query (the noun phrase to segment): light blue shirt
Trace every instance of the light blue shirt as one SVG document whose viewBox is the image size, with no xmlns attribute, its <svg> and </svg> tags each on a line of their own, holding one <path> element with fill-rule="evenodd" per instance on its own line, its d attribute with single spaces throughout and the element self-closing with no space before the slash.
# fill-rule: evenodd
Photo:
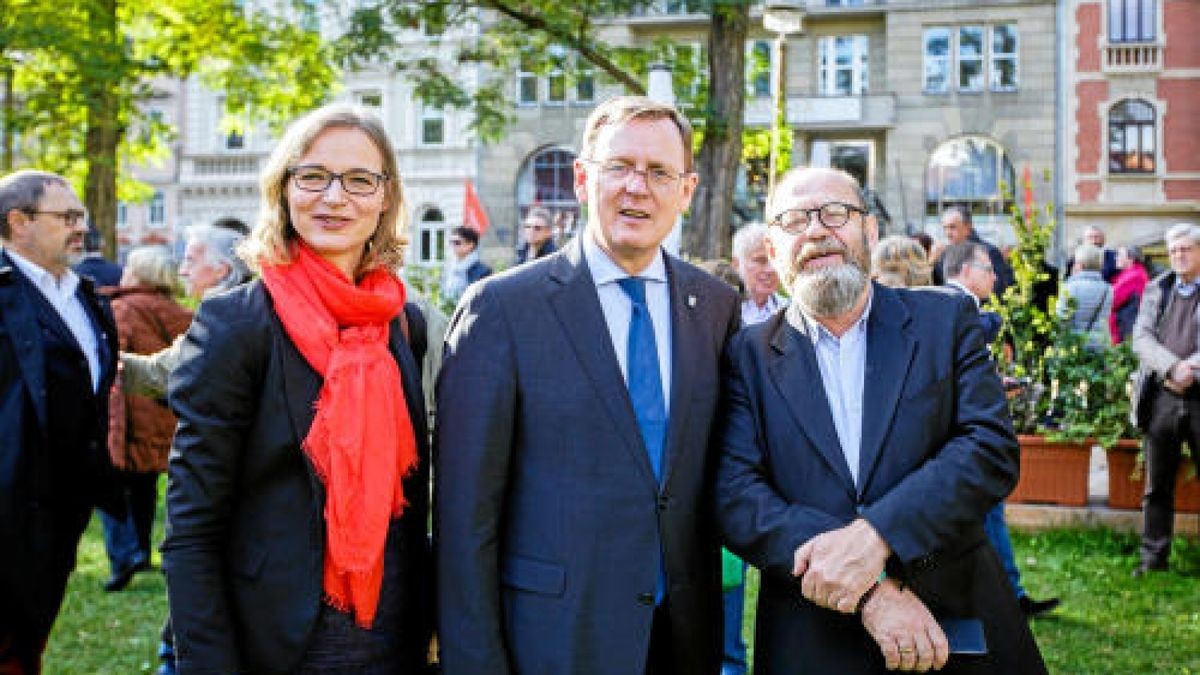
<svg viewBox="0 0 1200 675">
<path fill-rule="evenodd" d="M 6 252 L 15 264 L 54 308 L 78 344 L 88 364 L 94 391 L 98 390 L 101 372 L 100 349 L 96 333 L 85 308 L 76 293 L 80 282 L 79 277 L 68 268 L 61 277 L 56 277 L 45 269 L 17 253 L 10 248 L 5 248 Z"/>
<path fill-rule="evenodd" d="M 861 443 L 863 420 L 863 401 L 867 339 L 867 325 L 874 296 L 868 298 L 861 317 L 839 339 L 801 309 L 799 302 L 794 304 L 795 310 L 805 323 L 807 336 L 812 340 L 824 389 L 842 451 L 856 486 L 859 482 Z"/>
<path fill-rule="evenodd" d="M 768 319 L 778 310 L 788 305 L 788 299 L 778 294 L 771 294 L 763 306 L 759 306 L 750 298 L 745 299 L 741 305 L 741 317 L 743 326 L 748 326 L 763 322 Z"/>
<path fill-rule="evenodd" d="M 584 256 L 596 288 L 622 376 L 628 385 L 627 348 L 629 329 L 633 309 L 632 302 L 617 282 L 621 279 L 631 276 L 618 266 L 595 242 L 590 232 L 586 232 L 581 236 Z M 666 412 L 670 412 L 672 366 L 671 359 L 671 337 L 670 298 L 662 250 L 660 248 L 652 263 L 636 276 L 645 280 L 647 308 L 653 324 Z"/>
</svg>

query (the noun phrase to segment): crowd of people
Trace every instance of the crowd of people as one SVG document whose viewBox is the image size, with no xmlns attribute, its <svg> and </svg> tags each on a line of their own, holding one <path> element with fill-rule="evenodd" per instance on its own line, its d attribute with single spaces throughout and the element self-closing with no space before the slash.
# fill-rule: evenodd
<svg viewBox="0 0 1200 675">
<path fill-rule="evenodd" d="M 497 275 L 480 258 L 478 231 L 456 227 L 440 287 L 458 306 L 448 324 L 399 277 L 408 222 L 396 153 L 377 117 L 356 107 L 329 105 L 294 121 L 264 164 L 259 219 L 252 229 L 232 219 L 190 229 L 179 271 L 165 248 L 136 248 L 120 270 L 85 252 L 86 212 L 66 179 L 29 169 L 0 178 L 0 537 L 14 544 L 0 562 L 0 673 L 37 673 L 92 507 L 100 507 L 112 573 L 104 588 L 117 593 L 149 565 L 158 476 L 166 472 L 166 538 L 161 547 L 170 614 L 162 631 L 162 673 L 375 673 L 704 674 L 741 675 L 747 668 L 742 622 L 746 563 L 760 570 L 754 667 L 763 672 L 880 673 L 888 670 L 987 673 L 1046 672 L 1026 619 L 1054 609 L 1059 599 L 1033 600 L 1023 592 L 1003 517 L 1003 500 L 1016 482 L 1018 454 L 1002 381 L 987 350 L 999 327 L 982 303 L 1013 281 L 1002 253 L 975 235 L 969 210 L 955 207 L 943 214 L 944 247 L 901 236 L 883 239 L 856 180 L 841 171 L 805 167 L 785 173 L 767 200 L 766 221 L 737 231 L 730 264 L 701 269 L 664 252 L 662 245 L 697 189 L 691 125 L 677 110 L 642 97 L 616 97 L 595 108 L 584 128 L 574 187 L 588 214 L 577 235 L 556 245 L 552 213 L 530 208 L 516 265 Z M 1147 531 L 1140 573 L 1165 568 L 1178 441 L 1195 439 L 1199 238 L 1195 227 L 1168 232 L 1173 271 L 1150 283 L 1135 248 L 1108 253 L 1097 230 L 1076 251 L 1066 286 L 1075 302 L 1059 309 L 1097 345 L 1131 338 L 1149 371 Z"/>
</svg>

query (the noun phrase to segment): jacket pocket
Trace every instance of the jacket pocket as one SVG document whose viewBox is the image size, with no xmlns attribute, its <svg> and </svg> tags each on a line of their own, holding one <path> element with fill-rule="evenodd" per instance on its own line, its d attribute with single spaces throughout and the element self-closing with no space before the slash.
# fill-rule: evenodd
<svg viewBox="0 0 1200 675">
<path fill-rule="evenodd" d="M 565 569 L 560 565 L 519 556 L 504 556 L 501 562 L 500 571 L 500 580 L 503 585 L 528 592 L 561 597 L 565 589 Z"/>
</svg>

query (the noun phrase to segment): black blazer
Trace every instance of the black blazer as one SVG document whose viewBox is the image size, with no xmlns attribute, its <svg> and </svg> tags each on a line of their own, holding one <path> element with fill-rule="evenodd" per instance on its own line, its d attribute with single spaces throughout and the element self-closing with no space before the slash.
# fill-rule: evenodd
<svg viewBox="0 0 1200 675">
<path fill-rule="evenodd" d="M 1018 474 L 1017 445 L 995 367 L 984 348 L 982 327 L 973 301 L 962 295 L 935 289 L 901 290 L 875 285 L 867 336 L 859 482 L 855 484 L 839 444 L 811 338 L 805 333 L 797 305 L 739 334 L 730 344 L 719 439 L 718 520 L 729 548 L 764 571 L 758 604 L 755 667 L 759 673 L 886 673 L 880 650 L 862 626 L 860 618 L 817 607 L 804 599 L 791 572 L 794 550 L 817 534 L 845 526 L 861 515 L 892 547 L 887 573 L 905 581 L 938 618 L 977 618 L 983 621 L 990 656 L 972 663 L 952 657 L 945 672 L 1037 673 L 1046 671 L 1007 579 L 982 529 L 984 514 L 1011 491 Z"/>
<path fill-rule="evenodd" d="M 300 446 L 310 427 L 322 381 L 287 336 L 262 282 L 257 280 L 203 302 L 184 340 L 182 362 L 170 375 L 169 401 L 180 422 L 169 458 L 167 498 L 168 520 L 163 552 L 179 668 L 182 673 L 281 673 L 293 670 L 305 653 L 321 604 L 324 545 L 324 488 Z M 426 528 L 428 508 L 428 444 L 419 368 L 403 339 L 398 321 L 391 326 L 390 349 L 398 364 L 420 456 L 418 469 L 404 481 L 404 491 L 409 503 L 403 515 L 407 663 L 397 665 L 413 669 L 423 662 L 428 643 L 430 574 Z"/>
<path fill-rule="evenodd" d="M 38 290 L 0 249 L 0 539 L 7 549 L 0 556 L 0 636 L 10 630 L 25 631 L 37 641 L 46 636 L 57 613 L 68 575 L 75 565 L 75 551 L 95 501 L 109 495 L 114 483 L 106 447 L 107 395 L 115 374 L 117 331 L 107 307 L 100 301 L 90 280 L 83 277 L 76 293 L 99 332 L 102 374 L 94 396 L 87 366 L 48 362 L 46 350 L 50 340 L 79 349 L 65 324 L 47 328 L 37 317 Z M 72 401 L 72 405 L 49 405 L 50 368 L 68 380 L 66 389 L 88 392 L 83 400 Z M 82 437 L 68 441 L 67 433 Z M 59 456 L 59 451 L 71 453 L 66 457 Z"/>
<path fill-rule="evenodd" d="M 438 572 L 439 637 L 445 674 L 629 675 L 643 672 L 650 636 L 660 552 L 665 553 L 677 675 L 715 674 L 719 668 L 721 644 L 719 553 L 711 516 L 712 459 L 708 441 L 717 402 L 720 352 L 739 322 L 739 299 L 730 287 L 676 258 L 665 258 L 671 302 L 673 378 L 663 485 L 659 490 L 644 446 L 590 272 L 578 240 L 562 252 L 485 280 L 467 289 L 448 331 L 445 362 L 439 379 L 437 449 L 435 528 Z"/>
</svg>

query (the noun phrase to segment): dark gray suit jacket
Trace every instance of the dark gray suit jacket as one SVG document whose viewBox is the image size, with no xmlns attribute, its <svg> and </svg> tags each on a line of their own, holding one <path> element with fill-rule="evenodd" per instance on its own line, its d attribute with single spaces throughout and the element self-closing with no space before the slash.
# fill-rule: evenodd
<svg viewBox="0 0 1200 675">
<path fill-rule="evenodd" d="M 180 422 L 169 457 L 167 500 L 168 518 L 163 553 L 180 673 L 290 673 L 304 656 L 321 604 L 325 534 L 323 486 L 301 448 L 313 420 L 322 381 L 287 336 L 261 281 L 255 281 L 204 301 L 182 343 L 182 361 L 170 376 L 169 401 Z M 405 673 L 424 664 L 431 613 L 427 596 L 430 578 L 427 531 L 429 466 L 426 418 L 417 365 L 405 342 L 397 321 L 392 322 L 389 347 L 398 365 L 419 452 L 419 468 L 403 482 L 408 505 L 402 516 L 405 662 L 396 666 Z"/>
<path fill-rule="evenodd" d="M 643 672 L 650 638 L 659 555 L 664 552 L 675 653 L 675 674 L 717 673 L 721 644 L 718 548 L 712 523 L 711 491 L 715 465 L 708 444 L 718 398 L 720 353 L 739 323 L 738 300 L 733 289 L 676 258 L 665 258 L 671 301 L 673 378 L 663 487 L 656 484 L 581 245 L 577 241 L 559 253 L 469 287 L 451 324 L 438 391 L 439 424 L 436 435 L 435 549 L 438 569 L 439 635 L 445 674 L 629 675 Z"/>
<path fill-rule="evenodd" d="M 854 484 L 837 436 L 811 339 L 802 330 L 797 306 L 739 334 L 729 345 L 720 441 L 717 519 L 730 549 L 764 571 L 759 598 L 755 666 L 758 673 L 886 673 L 880 651 L 856 616 L 838 614 L 806 602 L 790 573 L 796 548 L 817 534 L 845 526 L 862 515 L 893 549 L 887 573 L 906 582 L 938 618 L 981 618 L 990 652 L 987 658 L 964 662 L 953 656 L 945 672 L 1044 673 L 1040 656 L 995 554 L 982 531 L 984 514 L 1011 491 L 1018 473 L 1017 445 L 996 371 L 984 347 L 982 330 L 973 301 L 964 296 L 931 290 L 890 289 L 876 284 L 868 324 L 859 484 Z"/>
</svg>

